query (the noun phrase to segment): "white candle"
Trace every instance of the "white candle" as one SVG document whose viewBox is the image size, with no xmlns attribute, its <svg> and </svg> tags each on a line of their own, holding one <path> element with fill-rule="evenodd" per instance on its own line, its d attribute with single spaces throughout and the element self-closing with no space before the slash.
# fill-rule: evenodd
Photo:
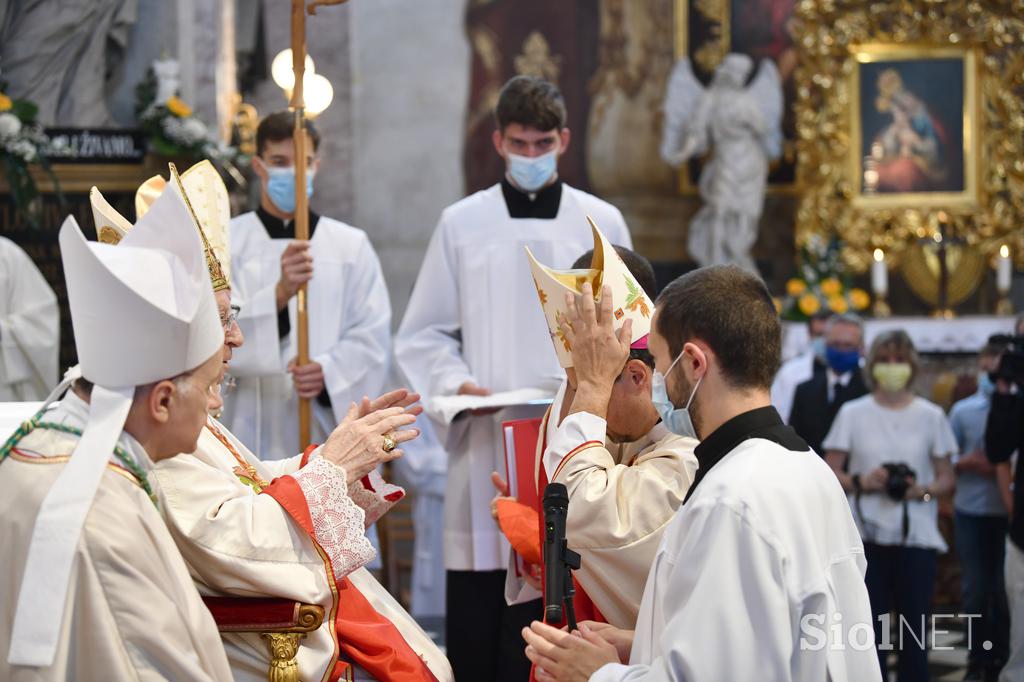
<svg viewBox="0 0 1024 682">
<path fill-rule="evenodd" d="M 873 255 L 874 259 L 871 269 L 871 277 L 872 289 L 876 296 L 886 296 L 888 288 L 888 275 L 884 253 L 881 249 L 876 248 Z"/>
<path fill-rule="evenodd" d="M 996 282 L 997 290 L 1001 292 L 1007 292 L 1011 289 L 1012 269 L 1013 269 L 1008 246 L 1004 243 L 1000 248 L 996 266 Z"/>
</svg>

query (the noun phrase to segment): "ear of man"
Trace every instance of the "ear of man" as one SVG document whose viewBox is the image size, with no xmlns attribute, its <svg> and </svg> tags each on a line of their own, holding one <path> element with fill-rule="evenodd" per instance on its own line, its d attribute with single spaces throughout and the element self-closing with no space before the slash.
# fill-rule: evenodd
<svg viewBox="0 0 1024 682">
<path fill-rule="evenodd" d="M 173 380 L 168 379 L 159 381 L 149 388 L 149 392 L 145 399 L 149 415 L 152 420 L 160 424 L 165 424 L 170 420 L 173 402 L 178 392 L 178 388 Z"/>
</svg>

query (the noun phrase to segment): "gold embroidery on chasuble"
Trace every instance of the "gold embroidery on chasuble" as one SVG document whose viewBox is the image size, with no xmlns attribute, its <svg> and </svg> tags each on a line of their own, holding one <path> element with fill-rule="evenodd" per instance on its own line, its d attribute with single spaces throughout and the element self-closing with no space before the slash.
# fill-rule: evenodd
<svg viewBox="0 0 1024 682">
<path fill-rule="evenodd" d="M 208 422 L 207 426 L 210 431 L 217 439 L 233 456 L 239 465 L 233 467 L 232 471 L 241 482 L 253 490 L 258 494 L 270 483 L 262 478 L 254 466 L 247 461 L 237 451 L 230 442 L 216 427 L 212 422 Z"/>
</svg>

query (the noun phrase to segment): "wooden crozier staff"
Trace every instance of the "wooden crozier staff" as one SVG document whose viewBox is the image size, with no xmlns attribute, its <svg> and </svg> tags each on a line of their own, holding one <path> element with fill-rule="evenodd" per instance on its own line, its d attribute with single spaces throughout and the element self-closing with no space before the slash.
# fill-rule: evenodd
<svg viewBox="0 0 1024 682">
<path fill-rule="evenodd" d="M 294 112 L 295 196 L 295 239 L 309 241 L 309 215 L 306 188 L 307 158 L 308 141 L 306 131 L 303 85 L 305 60 L 307 52 L 305 24 L 307 10 L 310 15 L 316 15 L 316 6 L 342 4 L 348 0 L 314 0 L 307 5 L 307 0 L 292 0 L 291 25 L 291 45 L 293 61 L 294 83 L 290 105 Z M 308 331 L 307 287 L 304 283 L 297 292 L 297 325 L 298 365 L 309 364 Z M 300 453 L 311 443 L 311 405 L 309 399 L 299 397 L 299 421 Z"/>
</svg>

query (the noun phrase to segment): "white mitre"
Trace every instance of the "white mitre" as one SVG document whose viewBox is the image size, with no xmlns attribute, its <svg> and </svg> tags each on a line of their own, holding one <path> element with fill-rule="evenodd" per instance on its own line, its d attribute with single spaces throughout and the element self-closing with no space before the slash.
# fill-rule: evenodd
<svg viewBox="0 0 1024 682">
<path fill-rule="evenodd" d="M 212 288 L 209 282 L 202 243 L 181 191 L 173 184 L 117 246 L 88 242 L 72 216 L 65 219 L 59 238 L 81 376 L 93 383 L 87 425 L 72 455 L 46 496 L 36 519 L 18 601 L 8 659 L 11 665 L 52 666 L 65 609 L 72 565 L 83 525 L 108 462 L 123 429 L 137 386 L 175 377 L 196 368 L 221 351 L 224 337 Z"/>
<path fill-rule="evenodd" d="M 556 270 L 539 263 L 527 246 L 526 250 L 534 282 L 553 344 L 561 367 L 568 368 L 573 366 L 571 343 L 562 334 L 558 319 L 569 311 L 565 298 L 566 293 L 579 294 L 584 283 L 590 282 L 597 302 L 601 300 L 603 286 L 609 286 L 612 292 L 614 327 L 617 331 L 628 319 L 632 319 L 631 348 L 647 348 L 647 341 L 650 331 L 650 317 L 654 307 L 647 294 L 636 280 L 612 245 L 600 231 L 588 215 L 594 238 L 594 250 L 590 269 Z"/>
</svg>

